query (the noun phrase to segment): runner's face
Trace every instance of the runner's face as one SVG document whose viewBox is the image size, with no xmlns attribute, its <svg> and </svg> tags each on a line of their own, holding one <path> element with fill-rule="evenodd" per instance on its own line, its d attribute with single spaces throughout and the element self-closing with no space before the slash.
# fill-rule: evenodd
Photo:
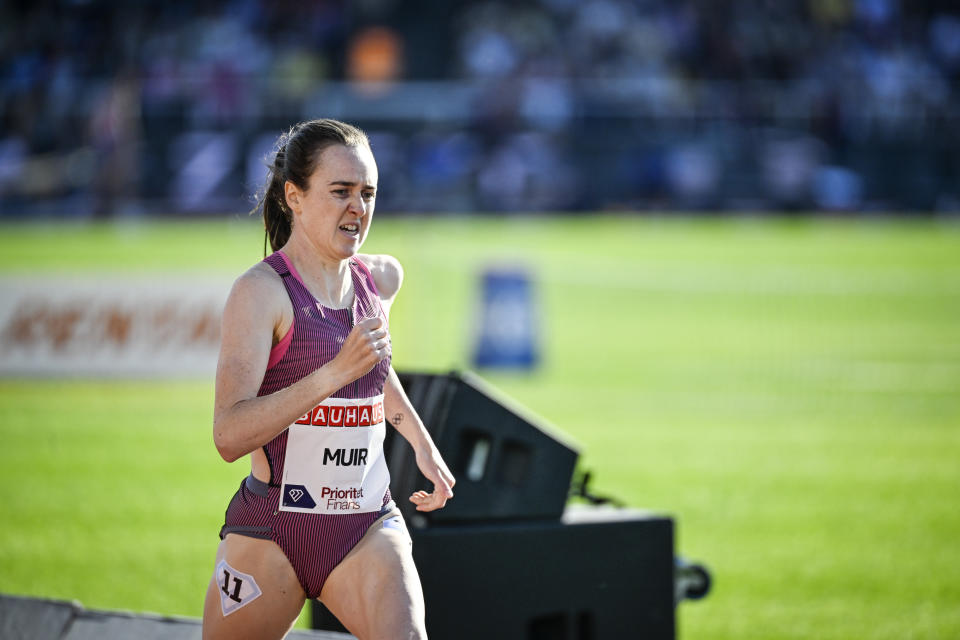
<svg viewBox="0 0 960 640">
<path fill-rule="evenodd" d="M 317 167 L 309 179 L 309 188 L 305 193 L 294 187 L 295 196 L 290 204 L 296 216 L 296 222 L 320 252 L 339 260 L 349 258 L 358 252 L 366 237 L 374 211 L 376 190 L 378 178 L 377 169 L 372 153 L 368 147 L 334 145 L 324 150 L 317 162 Z"/>
</svg>

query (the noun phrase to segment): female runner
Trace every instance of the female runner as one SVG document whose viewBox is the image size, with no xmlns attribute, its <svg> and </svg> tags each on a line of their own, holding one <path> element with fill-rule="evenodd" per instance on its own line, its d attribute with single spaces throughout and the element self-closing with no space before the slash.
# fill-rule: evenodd
<svg viewBox="0 0 960 640">
<path fill-rule="evenodd" d="M 307 598 L 319 598 L 359 640 L 425 638 L 423 594 L 412 557 L 410 537 L 389 492 L 389 475 L 382 451 L 387 417 L 414 449 L 419 470 L 435 485 L 431 493 L 420 491 L 409 498 L 421 512 L 439 509 L 451 498 L 455 481 L 392 370 L 387 314 L 403 279 L 400 264 L 391 256 L 358 254 L 372 221 L 378 177 L 376 163 L 364 132 L 334 119 L 299 123 L 279 139 L 268 185 L 259 204 L 273 253 L 238 278 L 230 293 L 223 314 L 221 351 L 217 370 L 213 434 L 217 449 L 228 463 L 250 454 L 251 470 L 229 504 L 204 609 L 204 639 L 281 638 L 291 629 Z"/>
</svg>

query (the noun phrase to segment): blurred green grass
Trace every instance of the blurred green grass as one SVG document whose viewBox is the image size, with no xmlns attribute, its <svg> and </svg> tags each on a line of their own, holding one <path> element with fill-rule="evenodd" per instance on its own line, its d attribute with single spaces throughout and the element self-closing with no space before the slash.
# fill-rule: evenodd
<svg viewBox="0 0 960 640">
<path fill-rule="evenodd" d="M 536 278 L 544 362 L 532 375 L 483 372 L 488 380 L 574 438 L 582 446 L 581 466 L 594 472 L 594 491 L 676 517 L 678 552 L 706 563 L 714 573 L 714 591 L 704 600 L 679 606 L 680 638 L 960 638 L 960 514 L 955 496 L 960 472 L 960 225 L 943 221 L 779 218 L 675 218 L 599 216 L 570 217 L 428 218 L 377 219 L 364 250 L 396 254 L 406 267 L 406 280 L 391 317 L 396 369 L 443 371 L 469 366 L 481 269 L 507 263 L 527 268 Z M 79 599 L 87 606 L 199 616 L 224 507 L 246 468 L 221 462 L 210 441 L 212 381 L 0 380 L 0 591 Z M 262 256 L 262 232 L 241 217 L 225 221 L 0 226 L 0 276 L 105 272 L 238 274 Z"/>
</svg>

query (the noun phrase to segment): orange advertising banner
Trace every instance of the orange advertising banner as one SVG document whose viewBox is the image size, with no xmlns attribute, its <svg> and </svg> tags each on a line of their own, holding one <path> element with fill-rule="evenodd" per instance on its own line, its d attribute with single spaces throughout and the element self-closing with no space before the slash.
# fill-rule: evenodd
<svg viewBox="0 0 960 640">
<path fill-rule="evenodd" d="M 80 279 L 0 279 L 0 376 L 213 377 L 219 346 L 220 318 L 230 285 L 229 281 L 198 281 L 180 276 L 171 278 L 141 278 L 91 277 Z"/>
</svg>

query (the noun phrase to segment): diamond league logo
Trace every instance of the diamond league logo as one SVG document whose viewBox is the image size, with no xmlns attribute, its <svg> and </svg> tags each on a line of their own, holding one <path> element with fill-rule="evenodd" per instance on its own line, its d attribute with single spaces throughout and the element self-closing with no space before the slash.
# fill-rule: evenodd
<svg viewBox="0 0 960 640">
<path fill-rule="evenodd" d="M 316 504 L 304 485 L 289 484 L 284 486 L 284 493 L 283 506 L 305 509 L 312 509 L 316 507 Z"/>
</svg>

